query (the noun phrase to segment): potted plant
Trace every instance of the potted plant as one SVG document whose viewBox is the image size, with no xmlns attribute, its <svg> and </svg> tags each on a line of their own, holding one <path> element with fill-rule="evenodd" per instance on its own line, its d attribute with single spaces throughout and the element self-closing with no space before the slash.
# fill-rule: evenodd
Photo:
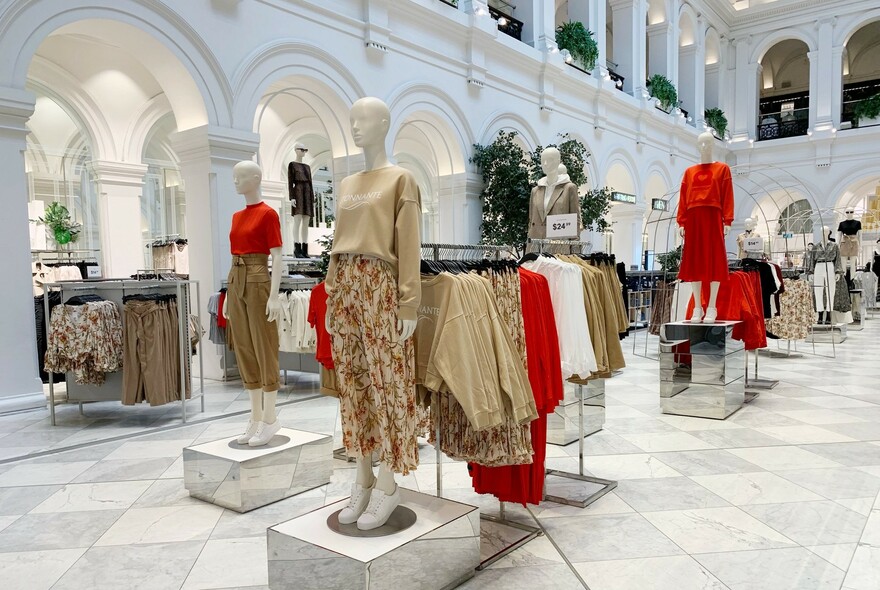
<svg viewBox="0 0 880 590">
<path fill-rule="evenodd" d="M 879 93 L 863 100 L 856 105 L 854 109 L 854 119 L 859 127 L 864 126 L 880 124 L 880 93 Z"/>
<path fill-rule="evenodd" d="M 712 108 L 704 110 L 704 120 L 707 125 L 714 130 L 717 137 L 723 140 L 727 129 L 728 121 L 723 111 L 719 108 Z"/>
<path fill-rule="evenodd" d="M 52 238 L 59 247 L 77 241 L 81 230 L 81 224 L 73 222 L 69 211 L 63 204 L 56 202 L 52 202 L 47 207 L 43 217 L 38 218 L 38 222 L 43 224 L 49 228 Z"/>
<path fill-rule="evenodd" d="M 587 30 L 583 23 L 575 21 L 571 21 L 562 24 L 556 28 L 556 40 L 558 47 L 562 50 L 568 50 L 575 61 L 587 71 L 593 71 L 599 54 L 597 41 L 593 38 L 593 32 Z"/>
<path fill-rule="evenodd" d="M 660 74 L 655 74 L 650 77 L 647 83 L 651 96 L 659 100 L 661 109 L 668 113 L 678 106 L 677 90 L 668 78 Z"/>
<path fill-rule="evenodd" d="M 678 272 L 681 262 L 683 247 L 679 245 L 676 249 L 666 253 L 657 255 L 656 258 L 657 263 L 660 264 L 662 270 L 667 273 L 674 273 Z"/>
</svg>

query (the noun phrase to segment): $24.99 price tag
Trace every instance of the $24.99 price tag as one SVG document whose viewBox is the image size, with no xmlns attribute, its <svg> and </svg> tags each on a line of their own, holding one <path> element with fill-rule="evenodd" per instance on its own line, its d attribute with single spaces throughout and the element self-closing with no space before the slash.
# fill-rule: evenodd
<svg viewBox="0 0 880 590">
<path fill-rule="evenodd" d="M 563 238 L 561 239 L 578 237 L 577 213 L 568 214 L 550 215 L 546 217 L 546 223 L 547 231 L 546 235 L 548 239 Z"/>
</svg>

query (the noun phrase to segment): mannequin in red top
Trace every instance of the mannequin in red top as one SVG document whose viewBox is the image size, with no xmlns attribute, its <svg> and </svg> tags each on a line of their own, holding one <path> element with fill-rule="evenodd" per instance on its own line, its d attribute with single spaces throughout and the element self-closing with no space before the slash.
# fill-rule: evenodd
<svg viewBox="0 0 880 590">
<path fill-rule="evenodd" d="M 691 283 L 696 305 L 689 321 L 712 323 L 717 319 L 717 297 L 721 282 L 727 279 L 728 273 L 725 240 L 733 220 L 734 201 L 731 173 L 727 164 L 713 161 L 714 134 L 707 130 L 698 137 L 698 146 L 701 156 L 701 163 L 686 169 L 682 183 L 677 214 L 677 220 L 684 243 L 679 280 Z M 702 282 L 710 282 L 710 296 L 705 315 L 701 306 Z"/>
</svg>

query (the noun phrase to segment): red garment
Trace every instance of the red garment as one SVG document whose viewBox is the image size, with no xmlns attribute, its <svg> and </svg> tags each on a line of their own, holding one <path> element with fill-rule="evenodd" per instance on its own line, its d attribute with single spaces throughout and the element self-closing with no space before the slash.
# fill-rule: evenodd
<svg viewBox="0 0 880 590">
<path fill-rule="evenodd" d="M 221 290 L 220 295 L 218 300 L 218 304 L 217 325 L 222 328 L 226 328 L 227 324 L 227 320 L 223 312 L 225 302 L 226 294 L 226 290 Z"/>
<path fill-rule="evenodd" d="M 698 164 L 687 169 L 682 180 L 677 213 L 677 222 L 679 226 L 686 227 L 686 220 L 695 208 L 704 207 L 711 207 L 719 210 L 724 225 L 731 225 L 734 218 L 734 194 L 730 169 L 726 163 L 714 162 L 707 164 Z"/>
<path fill-rule="evenodd" d="M 528 374 L 539 415 L 530 425 L 533 449 L 533 462 L 529 464 L 490 468 L 471 463 L 469 467 L 475 491 L 479 493 L 491 493 L 502 501 L 524 504 L 529 503 L 538 504 L 543 498 L 545 470 L 547 414 L 553 411 L 564 395 L 558 337 L 547 280 L 542 276 L 524 269 L 520 269 L 523 315 L 527 354 Z"/>
<path fill-rule="evenodd" d="M 309 323 L 316 331 L 317 340 L 316 353 L 316 360 L 327 369 L 334 369 L 331 345 L 331 336 L 326 329 L 325 317 L 327 312 L 327 295 L 325 283 L 321 282 L 311 290 L 310 301 L 307 319 Z"/>
<path fill-rule="evenodd" d="M 734 339 L 742 341 L 746 350 L 753 350 L 767 346 L 766 331 L 761 300 L 761 285 L 758 273 L 749 273 L 739 271 L 729 274 L 729 279 L 721 284 L 718 295 L 717 302 L 718 320 L 739 321 L 743 322 L 734 328 L 732 335 Z M 709 293 L 704 288 L 701 293 L 702 305 L 704 309 L 708 306 Z M 694 305 L 694 300 L 692 296 L 688 305 L 687 316 L 691 317 Z"/>
<path fill-rule="evenodd" d="M 679 271 L 679 279 L 684 282 L 703 281 L 726 281 L 728 274 L 725 240 L 720 212 L 717 208 L 706 206 L 701 206 L 690 209 L 684 226 L 685 230 L 682 260 Z"/>
<path fill-rule="evenodd" d="M 253 205 L 247 205 L 245 209 L 237 212 L 233 215 L 232 224 L 229 236 L 232 255 L 240 255 L 258 253 L 269 255 L 271 249 L 282 246 L 280 222 L 277 212 L 263 201 Z"/>
</svg>

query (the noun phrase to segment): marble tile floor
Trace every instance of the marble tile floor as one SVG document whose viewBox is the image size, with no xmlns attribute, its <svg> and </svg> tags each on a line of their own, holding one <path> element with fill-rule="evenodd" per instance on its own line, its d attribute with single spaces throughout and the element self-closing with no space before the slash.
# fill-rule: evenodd
<svg viewBox="0 0 880 590">
<path fill-rule="evenodd" d="M 761 358 L 761 376 L 781 379 L 780 384 L 725 421 L 663 415 L 646 393 L 658 391 L 657 362 L 627 352 L 628 368 L 607 383 L 607 422 L 604 430 L 585 441 L 585 469 L 595 476 L 619 480 L 619 487 L 586 509 L 547 503 L 527 508 L 507 505 L 507 518 L 541 527 L 545 534 L 502 559 L 462 586 L 469 589 L 716 590 L 878 590 L 880 586 L 880 371 L 877 364 L 880 321 L 869 321 L 864 332 L 853 332 L 831 360 L 829 344 L 816 347 L 825 357 Z M 0 449 L 35 449 L 41 456 L 0 461 L 0 577 L 3 589 L 267 589 L 265 528 L 349 495 L 354 466 L 337 460 L 331 484 L 242 515 L 189 498 L 183 487 L 181 448 L 238 433 L 242 416 L 222 417 L 223 412 L 247 409 L 235 384 L 210 384 L 208 413 L 187 426 L 179 425 L 179 406 L 149 415 L 152 409 L 87 406 L 84 418 L 75 407 L 64 407 L 58 418 L 66 436 L 48 426 L 45 411 L 0 417 Z M 324 398 L 281 406 L 280 415 L 286 426 L 330 433 L 340 440 L 337 401 Z M 472 492 L 465 465 L 445 459 L 443 495 L 497 514 L 498 502 Z M 400 480 L 401 485 L 428 493 L 436 492 L 434 449 L 420 443 L 422 468 Z M 547 465 L 576 472 L 578 448 L 574 444 L 564 447 L 549 446 Z M 287 400 L 301 399 L 313 391 L 314 379 L 302 375 L 291 387 Z M 500 531 L 490 537 L 502 545 L 506 536 Z M 80 445 L 64 452 L 64 444 Z"/>
</svg>

